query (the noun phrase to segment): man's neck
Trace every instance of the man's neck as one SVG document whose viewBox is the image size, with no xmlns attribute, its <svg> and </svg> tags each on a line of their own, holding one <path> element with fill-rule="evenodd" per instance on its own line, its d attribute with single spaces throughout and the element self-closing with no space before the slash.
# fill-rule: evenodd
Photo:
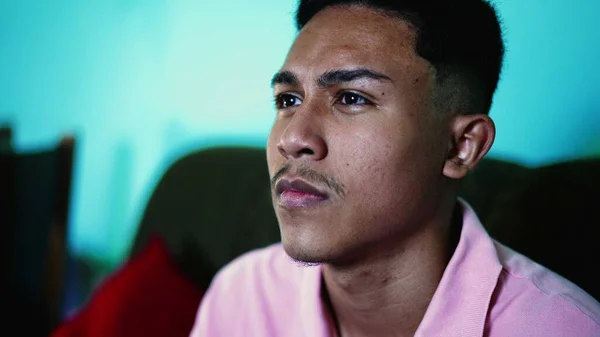
<svg viewBox="0 0 600 337">
<path fill-rule="evenodd" d="M 455 229 L 449 230 L 448 219 L 445 224 L 432 224 L 408 239 L 404 240 L 402 245 L 397 244 L 393 247 L 383 245 L 369 254 L 365 259 L 349 265 L 340 266 L 333 264 L 324 265 L 323 270 L 325 300 L 330 306 L 338 331 L 343 337 L 366 336 L 413 336 L 423 317 L 442 276 L 446 266 L 458 240 Z"/>
</svg>

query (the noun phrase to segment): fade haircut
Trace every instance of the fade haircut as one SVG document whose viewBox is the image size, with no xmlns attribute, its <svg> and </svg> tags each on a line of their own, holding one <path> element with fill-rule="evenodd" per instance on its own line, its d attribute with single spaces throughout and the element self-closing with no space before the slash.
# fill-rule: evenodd
<svg viewBox="0 0 600 337">
<path fill-rule="evenodd" d="M 300 0 L 296 15 L 296 29 L 301 30 L 314 15 L 326 8 L 343 6 L 347 7 L 358 6 L 368 8 L 389 16 L 406 21 L 416 28 L 416 53 L 429 62 L 434 71 L 438 89 L 435 95 L 435 101 L 446 103 L 446 108 L 457 109 L 466 114 L 479 113 L 488 114 L 492 103 L 493 96 L 498 84 L 504 55 L 504 46 L 500 23 L 494 7 L 485 0 Z"/>
</svg>

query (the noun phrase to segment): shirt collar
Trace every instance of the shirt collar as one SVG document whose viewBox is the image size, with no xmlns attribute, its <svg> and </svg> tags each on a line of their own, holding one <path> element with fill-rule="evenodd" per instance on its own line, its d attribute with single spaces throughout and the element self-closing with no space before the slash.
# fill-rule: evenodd
<svg viewBox="0 0 600 337">
<path fill-rule="evenodd" d="M 481 337 L 484 331 L 486 318 L 492 295 L 495 289 L 502 267 L 497 255 L 493 241 L 486 232 L 474 211 L 464 200 L 458 199 L 458 206 L 462 208 L 463 214 L 463 224 L 459 242 L 436 290 L 423 319 L 414 337 L 431 336 L 439 336 L 450 337 L 454 336 L 467 337 Z"/>
</svg>

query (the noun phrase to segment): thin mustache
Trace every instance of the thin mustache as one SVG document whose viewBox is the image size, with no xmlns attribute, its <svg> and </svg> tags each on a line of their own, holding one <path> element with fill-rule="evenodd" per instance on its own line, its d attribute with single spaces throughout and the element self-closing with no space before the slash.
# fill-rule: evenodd
<svg viewBox="0 0 600 337">
<path fill-rule="evenodd" d="M 326 185 L 330 189 L 334 191 L 338 196 L 343 197 L 347 194 L 346 193 L 344 185 L 333 178 L 329 177 L 310 169 L 304 167 L 300 167 L 295 170 L 297 176 L 305 179 L 310 182 L 317 182 Z M 277 173 L 271 178 L 271 188 L 274 189 L 277 182 L 284 174 L 288 173 L 291 169 L 291 165 L 287 164 L 277 171 Z"/>
</svg>

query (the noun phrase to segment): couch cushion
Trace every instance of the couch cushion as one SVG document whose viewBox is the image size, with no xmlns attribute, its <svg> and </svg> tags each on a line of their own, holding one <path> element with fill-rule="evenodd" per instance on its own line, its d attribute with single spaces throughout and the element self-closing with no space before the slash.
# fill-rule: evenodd
<svg viewBox="0 0 600 337">
<path fill-rule="evenodd" d="M 157 337 L 169 336 L 176 337 L 187 337 L 190 333 L 203 292 L 184 275 L 180 271 L 172 259 L 162 239 L 153 236 L 141 251 L 101 284 L 83 308 L 54 331 L 51 337 L 125 337 L 134 336 Z"/>
</svg>

